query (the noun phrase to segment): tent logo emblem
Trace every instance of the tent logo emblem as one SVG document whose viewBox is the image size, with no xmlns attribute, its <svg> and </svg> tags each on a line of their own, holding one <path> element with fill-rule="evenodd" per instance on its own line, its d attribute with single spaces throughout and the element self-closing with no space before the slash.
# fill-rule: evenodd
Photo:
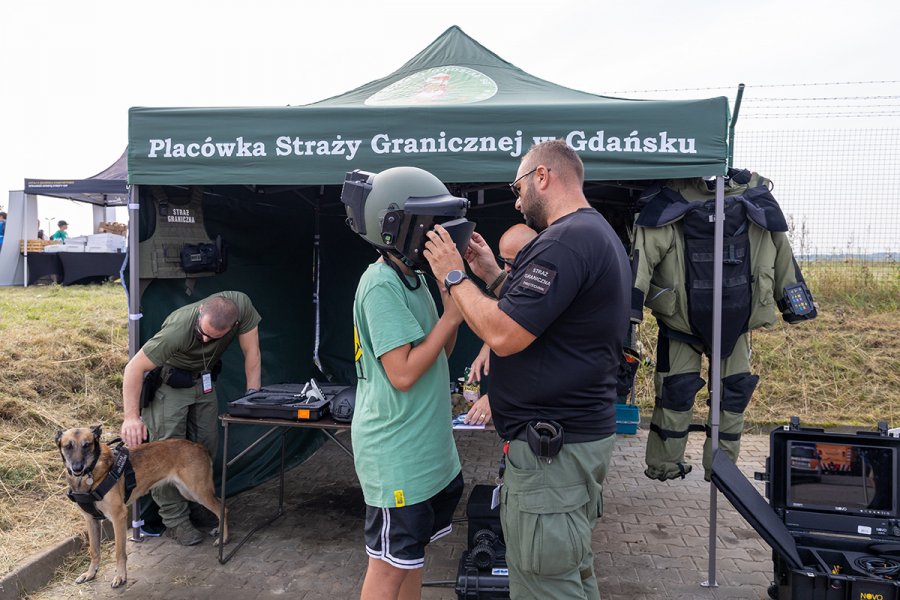
<svg viewBox="0 0 900 600">
<path fill-rule="evenodd" d="M 459 66 L 444 66 L 426 69 L 410 75 L 391 84 L 366 99 L 365 104 L 371 106 L 400 106 L 466 104 L 484 101 L 494 96 L 498 90 L 496 82 L 485 74 L 471 68 Z"/>
</svg>

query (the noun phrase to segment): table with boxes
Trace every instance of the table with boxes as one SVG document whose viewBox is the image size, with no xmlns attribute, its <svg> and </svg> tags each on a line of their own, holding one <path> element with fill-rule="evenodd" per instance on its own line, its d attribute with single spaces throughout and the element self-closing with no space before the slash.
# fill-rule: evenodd
<svg viewBox="0 0 900 600">
<path fill-rule="evenodd" d="M 99 233 L 86 236 L 69 237 L 64 243 L 45 242 L 41 240 L 28 240 L 22 242 L 22 253 L 25 254 L 28 267 L 28 284 L 34 283 L 41 279 L 48 278 L 62 285 L 93 282 L 117 278 L 124 263 L 127 240 L 124 236 L 113 233 Z"/>
</svg>

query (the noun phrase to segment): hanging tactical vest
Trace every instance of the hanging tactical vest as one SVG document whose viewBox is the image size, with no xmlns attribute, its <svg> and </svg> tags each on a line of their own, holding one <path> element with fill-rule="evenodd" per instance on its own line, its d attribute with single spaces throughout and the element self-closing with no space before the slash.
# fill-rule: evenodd
<svg viewBox="0 0 900 600">
<path fill-rule="evenodd" d="M 653 187 L 644 194 L 649 200 L 636 221 L 637 227 L 658 228 L 674 224 L 680 226 L 684 247 L 684 294 L 690 333 L 674 331 L 661 322 L 661 331 L 676 339 L 700 346 L 707 352 L 712 346 L 713 270 L 713 259 L 715 199 L 689 201 L 678 191 L 665 187 Z M 725 197 L 725 206 L 722 302 L 722 357 L 730 356 L 739 337 L 748 330 L 755 298 L 760 292 L 754 286 L 754 273 L 751 263 L 753 238 L 748 231 L 751 223 L 770 233 L 787 232 L 787 224 L 779 206 L 771 194 L 765 180 L 756 176 L 750 183 L 753 187 L 744 188 L 739 194 Z M 770 288 L 768 292 L 770 298 L 774 290 Z M 640 248 L 636 257 L 641 258 Z"/>
<path fill-rule="evenodd" d="M 225 271 L 225 254 L 220 237 L 214 242 L 209 238 L 204 225 L 202 203 L 203 187 L 191 187 L 189 197 L 170 198 L 162 187 L 154 186 L 150 188 L 155 223 L 150 224 L 152 231 L 150 237 L 139 244 L 140 278 L 175 278 L 202 277 Z"/>
</svg>

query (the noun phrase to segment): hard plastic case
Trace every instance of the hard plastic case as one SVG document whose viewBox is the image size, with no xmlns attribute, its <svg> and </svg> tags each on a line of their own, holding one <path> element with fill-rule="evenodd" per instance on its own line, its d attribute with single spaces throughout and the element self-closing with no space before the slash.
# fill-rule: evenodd
<svg viewBox="0 0 900 600">
<path fill-rule="evenodd" d="M 773 430 L 770 435 L 770 453 L 764 474 L 757 474 L 757 479 L 765 480 L 768 503 L 726 455 L 720 451 L 713 457 L 712 480 L 716 486 L 773 549 L 774 580 L 768 594 L 775 600 L 900 600 L 900 446 L 900 438 L 887 436 L 887 426 L 880 425 L 877 432 L 827 432 L 821 429 L 800 428 L 795 417 L 791 425 Z M 891 458 L 891 464 L 879 466 L 880 477 L 875 477 L 873 467 L 866 467 L 866 453 Z M 846 457 L 843 461 L 827 463 L 822 451 L 842 447 Z M 861 494 L 871 504 L 865 505 L 852 496 L 842 500 L 834 490 L 854 490 L 848 494 Z M 808 486 L 801 503 L 796 500 L 798 482 Z M 878 482 L 886 479 L 892 489 L 878 489 Z"/>
<path fill-rule="evenodd" d="M 332 398 L 350 386 L 338 384 L 318 384 L 324 399 L 310 398 L 303 393 L 305 384 L 284 383 L 264 387 L 257 391 L 228 403 L 228 412 L 233 416 L 256 418 L 272 418 L 294 420 L 319 420 L 328 415 Z"/>
</svg>

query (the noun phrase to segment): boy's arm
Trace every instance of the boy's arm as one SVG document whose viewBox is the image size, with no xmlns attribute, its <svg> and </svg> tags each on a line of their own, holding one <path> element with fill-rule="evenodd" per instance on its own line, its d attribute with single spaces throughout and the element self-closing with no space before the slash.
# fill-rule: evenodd
<svg viewBox="0 0 900 600">
<path fill-rule="evenodd" d="M 441 351 L 448 347 L 452 350 L 458 328 L 462 321 L 460 313 L 456 310 L 447 310 L 420 344 L 414 347 L 410 343 L 393 349 L 381 355 L 380 359 L 392 386 L 403 392 L 409 391 L 415 383 L 432 365 Z"/>
</svg>

